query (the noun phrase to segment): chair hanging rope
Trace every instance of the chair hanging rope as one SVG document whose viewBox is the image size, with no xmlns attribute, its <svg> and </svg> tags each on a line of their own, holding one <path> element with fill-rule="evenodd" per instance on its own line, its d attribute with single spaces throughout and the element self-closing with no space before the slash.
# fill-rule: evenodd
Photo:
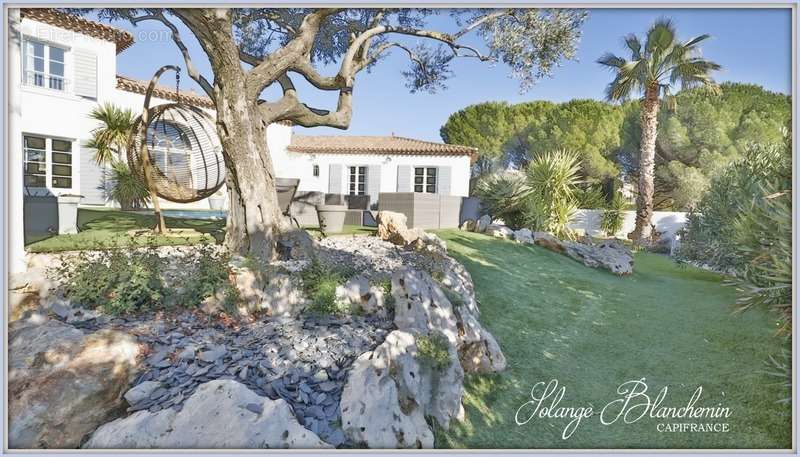
<svg viewBox="0 0 800 457">
<path fill-rule="evenodd" d="M 150 107 L 150 101 L 157 82 L 162 73 L 167 70 L 176 70 L 176 92 L 180 81 L 179 68 L 172 66 L 164 66 L 155 74 L 146 91 L 143 114 L 136 119 L 128 148 L 128 161 L 130 166 L 160 198 L 174 202 L 187 203 L 201 200 L 211 196 L 220 189 L 225 179 L 225 169 L 221 146 L 215 130 L 214 120 L 209 114 L 194 106 L 180 102 L 164 104 Z"/>
</svg>

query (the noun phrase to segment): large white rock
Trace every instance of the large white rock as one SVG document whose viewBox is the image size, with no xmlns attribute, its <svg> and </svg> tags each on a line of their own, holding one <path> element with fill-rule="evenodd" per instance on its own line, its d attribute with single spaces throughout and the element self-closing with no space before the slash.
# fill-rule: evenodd
<svg viewBox="0 0 800 457">
<path fill-rule="evenodd" d="M 454 348 L 449 344 L 450 362 L 444 367 L 433 367 L 420 360 L 415 339 L 421 336 L 398 330 L 389 334 L 384 342 L 373 351 L 363 354 L 354 362 L 344 389 L 340 406 L 342 413 L 342 428 L 346 435 L 357 444 L 372 448 L 433 448 L 433 434 L 425 420 L 426 416 L 434 418 L 439 425 L 447 429 L 452 419 L 462 420 L 464 412 L 461 402 L 463 394 L 463 373 Z"/>
<path fill-rule="evenodd" d="M 240 383 L 230 380 L 215 380 L 201 385 L 186 401 L 180 413 L 171 408 L 157 412 L 140 411 L 130 416 L 106 424 L 97 429 L 83 447 L 89 449 L 157 448 L 162 449 L 207 449 L 289 448 L 293 449 L 326 448 L 332 447 L 298 423 L 288 404 L 283 399 L 273 400 L 259 396 Z"/>
<path fill-rule="evenodd" d="M 503 371 L 506 366 L 506 360 L 494 337 L 479 323 L 476 314 L 477 307 L 472 291 L 473 287 L 470 278 L 458 274 L 458 268 L 445 268 L 446 273 L 441 274 L 448 284 L 456 285 L 457 289 L 449 289 L 457 297 L 462 298 L 462 302 L 455 306 L 443 291 L 442 287 L 425 272 L 406 269 L 395 272 L 392 279 L 392 293 L 395 299 L 395 326 L 399 329 L 417 334 L 442 333 L 456 349 L 464 371 L 485 373 Z M 471 296 L 471 300 L 463 300 L 463 295 Z"/>
<path fill-rule="evenodd" d="M 414 356 L 416 349 L 413 335 L 407 332 L 393 331 L 388 335 L 384 342 L 373 351 L 362 354 L 353 364 L 342 394 L 340 406 L 342 417 L 342 430 L 354 443 L 374 449 L 413 448 L 433 448 L 434 437 L 424 417 L 424 410 L 418 402 L 420 398 L 409 398 L 411 393 L 405 380 L 412 381 L 419 376 L 420 368 Z"/>
<path fill-rule="evenodd" d="M 123 395 L 138 369 L 137 356 L 141 349 L 132 336 L 111 330 L 104 330 L 86 335 L 73 327 L 53 320 L 47 320 L 42 323 L 20 321 L 9 330 L 9 448 L 77 448 L 84 437 L 124 406 Z"/>
<path fill-rule="evenodd" d="M 475 232 L 484 233 L 488 227 L 492 222 L 491 216 L 487 215 L 482 215 L 477 221 L 475 225 Z"/>
</svg>

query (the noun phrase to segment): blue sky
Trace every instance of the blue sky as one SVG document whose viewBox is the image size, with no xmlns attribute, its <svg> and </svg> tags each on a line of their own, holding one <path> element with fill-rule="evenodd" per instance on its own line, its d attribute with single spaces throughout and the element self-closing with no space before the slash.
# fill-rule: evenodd
<svg viewBox="0 0 800 457">
<path fill-rule="evenodd" d="M 791 93 L 791 13 L 789 9 L 649 9 L 590 9 L 575 61 L 564 61 L 551 78 L 543 79 L 530 91 L 521 95 L 517 81 L 509 78 L 508 68 L 501 64 L 492 66 L 466 58 L 453 66 L 456 76 L 448 82 L 448 89 L 432 95 L 427 93 L 409 94 L 400 72 L 407 68 L 407 60 L 398 52 L 384 60 L 370 73 L 363 72 L 358 76 L 354 92 L 354 111 L 350 129 L 346 131 L 323 128 L 310 129 L 302 133 L 317 134 L 398 135 L 440 142 L 439 129 L 450 114 L 470 104 L 493 100 L 513 103 L 535 100 L 565 101 L 575 98 L 602 99 L 604 88 L 611 78 L 611 74 L 594 62 L 605 51 L 623 54 L 622 36 L 631 32 L 642 35 L 656 18 L 663 16 L 673 18 L 681 39 L 705 33 L 713 35 L 702 47 L 704 55 L 722 65 L 723 70 L 715 75 L 717 80 L 754 83 L 776 92 Z M 117 22 L 113 25 L 133 31 L 138 43 L 118 56 L 118 74 L 149 80 L 156 68 L 166 64 L 183 64 L 183 60 L 173 43 L 168 40 L 147 38 L 164 27 L 151 21 L 134 28 L 128 23 Z M 313 107 L 335 109 L 336 94 L 320 92 L 305 84 L 296 81 L 301 98 Z M 188 31 L 182 28 L 182 32 L 198 65 L 210 79 L 211 73 L 202 51 Z M 197 87 L 185 75 L 182 79 L 182 88 Z M 433 25 L 450 27 L 446 18 L 436 18 Z M 278 93 L 269 89 L 264 95 L 268 98 Z"/>
</svg>

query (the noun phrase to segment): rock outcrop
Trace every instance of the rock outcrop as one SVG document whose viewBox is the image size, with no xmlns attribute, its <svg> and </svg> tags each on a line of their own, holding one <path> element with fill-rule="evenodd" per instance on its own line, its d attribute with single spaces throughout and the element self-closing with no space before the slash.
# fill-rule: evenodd
<svg viewBox="0 0 800 457">
<path fill-rule="evenodd" d="M 463 409 L 461 405 L 463 373 L 454 351 L 450 349 L 450 360 L 446 367 L 436 367 L 428 365 L 420 359 L 415 334 L 397 330 L 389 334 L 384 342 L 374 350 L 361 355 L 354 363 L 342 394 L 341 406 L 343 431 L 354 443 L 371 448 L 433 448 L 434 437 L 424 417 L 430 416 L 447 429 L 451 418 L 463 418 Z"/>
<path fill-rule="evenodd" d="M 467 272 L 448 268 L 449 272 L 443 276 L 442 286 L 447 287 L 445 283 L 453 285 L 454 289 L 449 289 L 449 297 L 440 286 L 428 273 L 406 269 L 396 272 L 392 279 L 392 294 L 395 300 L 395 325 L 398 329 L 418 334 L 428 334 L 432 332 L 438 332 L 444 335 L 456 350 L 464 370 L 471 373 L 478 372 L 482 373 L 503 371 L 506 366 L 506 359 L 495 339 L 477 320 L 477 304 L 474 299 L 471 280 L 463 275 Z M 470 299 L 464 300 L 465 294 Z"/>
<path fill-rule="evenodd" d="M 82 439 L 99 425 L 119 414 L 124 406 L 123 395 L 138 369 L 137 357 L 141 349 L 132 336 L 117 331 L 107 330 L 86 334 L 71 326 L 52 320 L 46 320 L 40 317 L 41 321 L 31 319 L 14 323 L 9 332 L 9 447 L 14 448 L 77 448 Z"/>
<path fill-rule="evenodd" d="M 89 449 L 120 449 L 125 448 L 148 449 L 152 448 L 169 449 L 179 448 L 186 449 L 206 448 L 211 449 L 278 448 L 306 449 L 307 448 L 331 448 L 312 432 L 299 424 L 288 404 L 283 399 L 273 400 L 259 396 L 240 383 L 230 380 L 214 380 L 201 385 L 188 399 L 180 411 L 171 408 L 157 412 L 140 411 L 128 417 L 108 423 L 97 429 L 83 447 Z"/>
<path fill-rule="evenodd" d="M 514 240 L 520 243 L 527 244 L 533 244 L 534 242 L 533 235 L 532 231 L 526 228 L 522 228 L 514 232 L 513 237 L 514 235 Z"/>
<path fill-rule="evenodd" d="M 511 229 L 503 225 L 496 224 L 492 224 L 487 227 L 485 234 L 499 238 L 507 239 L 511 239 L 514 233 Z"/>
<path fill-rule="evenodd" d="M 370 315 L 376 315 L 380 317 L 387 317 L 388 311 L 385 306 L 385 291 L 380 287 L 374 285 L 370 285 L 369 280 L 365 277 L 360 275 L 352 278 L 342 285 L 337 287 L 335 293 L 338 301 L 348 304 L 352 311 Z"/>
<path fill-rule="evenodd" d="M 631 251 L 616 240 L 604 240 L 596 244 L 592 243 L 581 243 L 559 239 L 546 232 L 535 232 L 533 235 L 535 244 L 567 256 L 582 263 L 588 267 L 605 269 L 619 276 L 625 276 L 633 273 L 634 260 Z"/>
<path fill-rule="evenodd" d="M 378 225 L 377 235 L 380 239 L 402 247 L 433 252 L 442 255 L 446 255 L 446 243 L 434 234 L 430 234 L 419 228 L 409 229 L 406 224 L 407 218 L 404 214 L 388 211 L 379 211 L 376 217 Z"/>
</svg>

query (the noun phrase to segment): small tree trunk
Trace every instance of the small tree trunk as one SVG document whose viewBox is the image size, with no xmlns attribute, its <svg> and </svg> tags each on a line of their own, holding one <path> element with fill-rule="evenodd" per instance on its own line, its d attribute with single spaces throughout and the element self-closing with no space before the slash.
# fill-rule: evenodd
<svg viewBox="0 0 800 457">
<path fill-rule="evenodd" d="M 654 85 L 646 89 L 641 112 L 641 125 L 642 129 L 641 138 L 639 164 L 639 181 L 638 186 L 636 224 L 634 231 L 628 234 L 629 239 L 643 243 L 649 242 L 651 235 L 651 221 L 653 213 L 654 179 L 654 170 L 659 104 L 659 87 Z"/>
</svg>

